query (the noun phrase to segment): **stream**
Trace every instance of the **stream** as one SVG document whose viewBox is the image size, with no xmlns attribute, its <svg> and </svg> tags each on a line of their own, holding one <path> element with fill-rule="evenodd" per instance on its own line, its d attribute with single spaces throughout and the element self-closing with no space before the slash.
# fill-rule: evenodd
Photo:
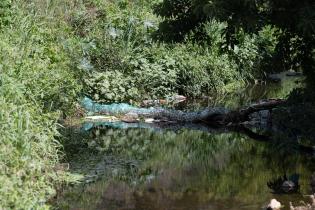
<svg viewBox="0 0 315 210">
<path fill-rule="evenodd" d="M 280 143 L 269 143 L 256 141 L 241 133 L 215 129 L 208 130 L 173 127 L 158 129 L 120 124 L 111 125 L 102 123 L 92 124 L 83 123 L 65 128 L 62 133 L 65 137 L 64 147 L 66 155 L 65 159 L 69 164 L 71 173 L 81 177 L 81 182 L 74 185 L 62 187 L 51 204 L 57 209 L 118 210 L 245 210 L 262 209 L 272 198 L 276 198 L 286 207 L 282 209 L 289 209 L 289 201 L 298 204 L 302 200 L 306 201 L 310 200 L 303 195 L 311 195 L 310 178 L 315 169 L 314 155 L 307 155 L 285 145 L 285 139 Z M 296 87 L 300 85 L 297 79 L 283 76 L 282 83 L 252 86 L 229 95 L 215 95 L 199 100 L 189 101 L 183 104 L 176 105 L 176 109 L 191 110 L 197 110 L 205 107 L 222 106 L 232 109 L 266 98 L 284 98 Z M 299 188 L 294 192 L 289 194 L 281 192 L 281 184 L 278 179 L 284 177 L 298 177 Z"/>
</svg>

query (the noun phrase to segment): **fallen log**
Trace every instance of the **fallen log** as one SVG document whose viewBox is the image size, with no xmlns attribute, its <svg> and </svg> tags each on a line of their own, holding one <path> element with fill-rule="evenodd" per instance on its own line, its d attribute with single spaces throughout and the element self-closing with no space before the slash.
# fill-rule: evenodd
<svg viewBox="0 0 315 210">
<path fill-rule="evenodd" d="M 223 117 L 223 124 L 227 124 L 231 123 L 235 124 L 239 124 L 250 120 L 250 115 L 256 112 L 266 110 L 270 111 L 275 108 L 285 104 L 286 102 L 286 100 L 280 99 L 270 99 L 268 100 L 262 101 L 258 103 L 254 104 L 251 105 L 245 108 L 238 110 L 229 112 L 227 115 Z"/>
<path fill-rule="evenodd" d="M 204 110 L 195 112 L 186 112 L 178 110 L 174 110 L 161 108 L 140 108 L 131 106 L 127 104 L 117 104 L 103 105 L 95 103 L 91 100 L 86 98 L 82 101 L 82 105 L 84 109 L 90 112 L 103 114 L 108 115 L 119 116 L 121 120 L 127 117 L 124 116 L 128 116 L 128 121 L 133 122 L 135 120 L 152 118 L 158 121 L 179 122 L 202 123 L 214 126 L 225 126 L 231 124 L 240 124 L 249 120 L 249 116 L 253 113 L 258 112 L 264 110 L 271 110 L 276 107 L 284 104 L 286 100 L 278 99 L 271 99 L 260 102 L 238 110 L 231 111 L 225 108 L 220 107 L 208 108 Z"/>
<path fill-rule="evenodd" d="M 150 109 L 132 107 L 132 106 L 124 104 L 123 107 L 122 112 L 113 111 L 120 114 L 111 117 L 105 116 L 87 117 L 86 121 L 102 123 L 103 122 L 107 125 L 113 125 L 117 127 L 122 127 L 126 128 L 131 127 L 138 127 L 158 129 L 179 129 L 184 128 L 200 130 L 211 132 L 218 130 L 235 131 L 246 135 L 256 140 L 270 142 L 273 138 L 270 136 L 261 134 L 260 132 L 254 132 L 251 128 L 257 128 L 261 131 L 269 131 L 273 132 L 272 125 L 268 125 L 265 127 L 255 127 L 255 126 L 248 128 L 247 123 L 252 121 L 251 115 L 263 111 L 268 111 L 270 114 L 274 109 L 283 105 L 287 102 L 282 99 L 268 99 L 237 110 L 230 111 L 224 108 L 206 108 L 205 110 L 197 112 L 186 112 L 178 110 L 174 110 L 159 108 Z M 298 149 L 305 153 L 312 154 L 315 152 L 314 148 L 298 144 Z M 102 106 L 110 107 L 110 105 L 97 105 L 98 108 Z M 115 104 L 116 107 L 119 107 L 119 104 Z M 267 121 L 271 119 L 263 119 Z"/>
</svg>

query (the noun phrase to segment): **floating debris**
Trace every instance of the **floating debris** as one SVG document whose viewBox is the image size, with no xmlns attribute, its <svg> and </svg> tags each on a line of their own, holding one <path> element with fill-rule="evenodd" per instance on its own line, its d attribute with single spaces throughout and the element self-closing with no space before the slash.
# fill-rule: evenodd
<svg viewBox="0 0 315 210">
<path fill-rule="evenodd" d="M 91 121 L 96 122 L 94 121 L 98 122 L 100 121 L 115 122 L 120 120 L 114 116 L 104 116 L 100 115 L 98 116 L 89 116 L 85 117 L 86 122 L 87 121 Z"/>
<path fill-rule="evenodd" d="M 268 205 L 266 209 L 269 210 L 280 210 L 281 208 L 282 207 L 280 202 L 275 199 L 272 199 Z"/>
</svg>

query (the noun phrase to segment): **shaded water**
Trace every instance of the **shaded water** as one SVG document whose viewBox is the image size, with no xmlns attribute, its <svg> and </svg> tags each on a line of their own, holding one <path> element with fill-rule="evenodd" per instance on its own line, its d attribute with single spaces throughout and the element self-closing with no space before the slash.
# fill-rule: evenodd
<svg viewBox="0 0 315 210">
<path fill-rule="evenodd" d="M 160 129 L 129 128 L 119 129 L 117 125 L 99 124 L 90 125 L 84 124 L 82 128 L 74 127 L 66 129 L 63 134 L 70 138 L 65 144 L 65 148 L 71 172 L 83 175 L 82 183 L 71 187 L 65 187 L 58 195 L 53 205 L 60 209 L 148 210 L 195 210 L 260 209 L 272 198 L 276 198 L 288 208 L 289 201 L 297 202 L 301 200 L 307 200 L 303 195 L 311 193 L 310 182 L 311 173 L 315 170 L 314 157 L 277 144 L 258 142 L 242 134 L 223 130 L 207 130 L 207 132 L 184 128 Z M 279 86 L 257 87 L 238 93 L 233 96 L 226 96 L 224 100 L 206 100 L 201 103 L 193 102 L 182 107 L 190 109 L 200 108 L 214 104 L 222 104 L 228 107 L 235 107 L 262 98 L 283 97 L 291 90 L 295 83 L 290 82 L 289 87 Z M 266 185 L 284 175 L 289 176 L 298 174 L 300 188 L 297 193 L 289 194 L 273 194 L 280 188 L 276 184 L 271 188 Z"/>
</svg>

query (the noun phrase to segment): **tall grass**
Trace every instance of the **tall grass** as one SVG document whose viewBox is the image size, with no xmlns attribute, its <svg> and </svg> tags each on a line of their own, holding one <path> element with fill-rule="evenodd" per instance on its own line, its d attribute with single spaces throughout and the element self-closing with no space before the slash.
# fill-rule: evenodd
<svg viewBox="0 0 315 210">
<path fill-rule="evenodd" d="M 54 192 L 53 184 L 57 177 L 53 169 L 58 160 L 58 148 L 61 146 L 53 139 L 57 134 L 54 123 L 58 115 L 48 114 L 44 114 L 41 108 L 36 105 L 25 100 L 23 93 L 23 86 L 18 86 L 19 82 L 11 78 L 2 75 L 1 81 L 0 102 L 1 111 L 0 112 L 0 166 L 1 170 L 0 175 L 0 198 L 1 200 L 0 209 L 24 209 L 45 208 L 45 202 Z"/>
<path fill-rule="evenodd" d="M 0 209 L 47 209 L 46 201 L 54 194 L 54 186 L 60 179 L 54 167 L 59 161 L 61 144 L 55 139 L 58 135 L 57 128 L 57 121 L 61 113 L 69 109 L 81 88 L 77 80 L 77 73 L 72 70 L 69 53 L 75 48 L 75 40 L 72 40 L 65 19 L 75 2 L 76 1 L 12 1 L 8 7 L 1 9 L 9 9 L 11 14 L 5 17 L 7 21 L 3 24 L 0 33 L 0 202 Z"/>
</svg>

